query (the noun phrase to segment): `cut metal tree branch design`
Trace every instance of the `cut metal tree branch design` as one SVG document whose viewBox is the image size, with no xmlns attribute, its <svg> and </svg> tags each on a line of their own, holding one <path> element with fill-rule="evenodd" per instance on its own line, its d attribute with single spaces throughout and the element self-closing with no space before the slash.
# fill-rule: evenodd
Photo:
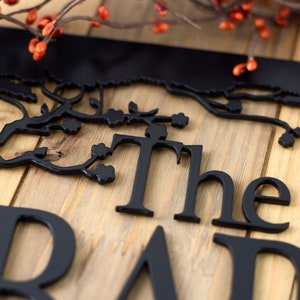
<svg viewBox="0 0 300 300">
<path fill-rule="evenodd" d="M 99 124 L 107 124 L 110 128 L 127 124 L 142 123 L 148 126 L 145 132 L 146 136 L 150 136 L 150 132 L 162 139 L 166 139 L 167 133 L 166 126 L 160 123 L 171 123 L 171 126 L 178 128 L 184 128 L 188 122 L 188 118 L 183 113 L 175 114 L 171 116 L 163 116 L 157 115 L 159 109 L 154 109 L 147 112 L 140 112 L 136 103 L 130 102 L 128 106 L 129 113 L 111 108 L 103 114 L 103 108 L 104 86 L 99 83 L 95 83 L 93 87 L 89 85 L 70 83 L 64 83 L 58 84 L 54 91 L 47 89 L 43 81 L 31 82 L 31 85 L 40 86 L 42 93 L 57 104 L 51 111 L 45 103 L 41 107 L 41 115 L 30 117 L 25 107 L 21 101 L 33 102 L 37 101 L 36 96 L 31 92 L 30 85 L 25 84 L 26 81 L 17 76 L 11 77 L 7 76 L 3 76 L 0 81 L 0 100 L 4 101 L 18 108 L 23 115 L 21 119 L 17 120 L 5 125 L 0 133 L 0 145 L 3 146 L 9 139 L 12 136 L 19 133 L 46 136 L 50 135 L 52 130 L 61 130 L 67 134 L 76 134 L 81 128 L 81 122 Z M 46 160 L 47 147 L 39 148 L 15 158 L 7 160 L 0 157 L 0 167 L 5 168 L 10 168 L 18 166 L 31 164 L 53 173 L 63 175 L 71 175 L 82 174 L 90 179 L 96 180 L 101 184 L 112 182 L 115 177 L 113 167 L 100 164 L 91 170 L 90 167 L 94 165 L 98 160 L 104 160 L 107 156 L 112 154 L 113 151 L 102 143 L 92 146 L 91 151 L 91 158 L 82 164 L 66 167 L 57 166 Z M 89 105 L 96 110 L 92 114 L 88 114 L 81 112 L 75 110 L 74 106 L 83 100 L 84 94 L 92 89 L 99 91 L 99 99 L 89 97 Z M 75 88 L 80 91 L 74 97 L 66 99 L 59 95 L 61 91 L 68 88 Z"/>
<path fill-rule="evenodd" d="M 167 140 L 167 123 L 173 127 L 182 129 L 188 124 L 189 118 L 181 112 L 170 116 L 158 115 L 158 109 L 154 109 L 144 112 L 140 111 L 136 103 L 128 102 L 128 114 L 119 109 L 110 108 L 103 113 L 104 93 L 105 88 L 112 86 L 119 87 L 125 84 L 150 84 L 164 87 L 169 93 L 192 98 L 210 113 L 220 118 L 267 123 L 282 127 L 286 130 L 279 139 L 279 143 L 284 147 L 289 147 L 293 146 L 295 139 L 300 137 L 300 127 L 293 128 L 285 121 L 273 117 L 243 114 L 243 100 L 257 102 L 257 106 L 262 101 L 272 102 L 282 105 L 300 106 L 299 95 L 284 90 L 278 87 L 258 86 L 260 85 L 251 86 L 239 83 L 225 89 L 215 90 L 198 90 L 187 85 L 172 83 L 151 78 L 142 77 L 131 81 L 127 81 L 86 84 L 58 82 L 52 92 L 47 88 L 44 81 L 33 81 L 16 76 L 3 75 L 0 79 L 0 99 L 17 108 L 22 114 L 21 118 L 5 125 L 0 133 L 0 145 L 4 146 L 11 136 L 19 133 L 33 135 L 48 136 L 53 131 L 61 130 L 66 134 L 76 134 L 81 128 L 81 123 L 90 123 L 112 127 L 121 126 L 125 124 L 132 125 L 138 123 L 146 125 L 144 140 L 153 141 L 153 146 L 164 147 L 169 144 L 173 146 L 178 158 L 183 148 L 183 144 Z M 53 173 L 61 175 L 73 175 L 80 174 L 97 181 L 101 184 L 112 182 L 115 178 L 114 167 L 97 164 L 99 160 L 104 160 L 107 156 L 112 155 L 117 146 L 113 143 L 110 148 L 103 144 L 91 145 L 91 157 L 81 164 L 65 167 L 55 165 L 46 159 L 48 149 L 44 147 L 37 148 L 20 156 L 10 159 L 0 158 L 0 168 L 11 168 L 23 165 L 33 165 Z M 31 117 L 23 102 L 33 103 L 37 101 L 37 97 L 32 91 L 33 86 L 40 89 L 45 96 L 56 104 L 51 110 L 45 103 L 40 106 L 41 115 Z M 76 110 L 76 105 L 84 100 L 89 91 L 97 92 L 99 97 L 89 97 L 87 105 L 93 109 L 93 113 L 89 114 Z M 128 136 L 116 137 L 122 140 L 122 143 L 130 143 L 139 144 L 141 138 Z M 77 93 L 70 98 L 64 98 L 62 91 L 67 89 L 76 89 Z M 252 89 L 264 91 L 255 95 L 251 93 Z M 227 99 L 227 103 L 221 103 L 217 100 L 221 97 Z M 237 92 L 242 88 L 244 92 Z"/>
</svg>

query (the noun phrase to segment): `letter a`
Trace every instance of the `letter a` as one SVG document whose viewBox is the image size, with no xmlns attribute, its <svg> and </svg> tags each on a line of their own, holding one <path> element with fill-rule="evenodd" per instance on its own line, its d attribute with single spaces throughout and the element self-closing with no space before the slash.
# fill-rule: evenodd
<svg viewBox="0 0 300 300">
<path fill-rule="evenodd" d="M 146 265 L 148 266 L 152 284 L 154 292 L 154 296 L 156 300 L 167 300 L 165 299 L 176 300 L 176 295 L 175 288 L 169 261 L 166 243 L 164 232 L 162 227 L 158 226 L 150 240 L 147 246 L 131 274 L 120 295 L 119 296 L 118 300 L 125 300 L 127 296 L 143 266 Z"/>
<path fill-rule="evenodd" d="M 46 286 L 47 286 L 61 278 L 65 274 L 72 262 L 75 250 L 75 240 L 73 232 L 70 226 L 61 218 L 53 214 L 38 210 L 24 208 L 20 208 L 0 206 L 0 272 L 3 273 L 13 237 L 18 221 L 33 222 L 38 222 L 47 226 L 51 231 L 53 238 L 53 249 L 48 264 L 40 275 L 32 279 L 25 281 L 13 281 L 4 279 L 0 275 L 0 294 L 5 295 L 17 295 L 25 297 L 32 300 L 48 300 L 53 299 L 41 289 Z"/>
</svg>

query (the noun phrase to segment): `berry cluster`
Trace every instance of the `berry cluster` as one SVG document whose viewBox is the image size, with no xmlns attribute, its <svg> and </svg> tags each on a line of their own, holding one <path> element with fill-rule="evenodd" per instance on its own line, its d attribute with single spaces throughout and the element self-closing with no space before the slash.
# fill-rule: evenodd
<svg viewBox="0 0 300 300">
<path fill-rule="evenodd" d="M 28 51 L 33 55 L 33 59 L 36 61 L 41 60 L 44 56 L 46 53 L 47 48 L 47 44 L 45 42 L 41 41 L 37 38 L 34 38 L 30 40 L 28 47 Z"/>
<path fill-rule="evenodd" d="M 163 22 L 156 19 L 154 19 L 153 22 L 152 28 L 152 32 L 155 34 L 159 34 L 165 32 L 169 29 L 169 25 L 167 22 Z M 164 17 L 166 16 L 168 11 L 166 2 L 165 0 L 161 0 L 161 1 L 155 3 L 155 8 L 156 12 L 160 17 Z"/>
<path fill-rule="evenodd" d="M 253 2 L 251 1 L 246 1 L 237 6 L 232 7 L 228 12 L 226 10 L 226 18 L 225 20 L 220 22 L 219 27 L 222 30 L 231 30 L 235 28 L 236 24 L 240 24 L 247 19 L 249 19 L 251 15 L 251 13 L 253 6 Z M 217 0 L 216 5 L 220 8 L 221 8 L 224 1 L 220 0 Z"/>
<path fill-rule="evenodd" d="M 36 27 L 41 33 L 42 37 L 49 37 L 51 34 L 51 39 L 54 39 L 63 35 L 64 31 L 62 27 L 55 27 L 56 20 L 55 16 L 45 16 L 37 20 L 37 12 L 34 8 L 27 13 L 26 22 L 29 26 L 36 22 Z M 46 53 L 47 47 L 47 41 L 41 40 L 36 37 L 31 39 L 28 46 L 28 50 L 33 56 L 33 60 L 37 61 L 42 59 Z"/>
<path fill-rule="evenodd" d="M 254 4 L 254 0 L 247 1 L 240 3 L 236 6 L 228 4 L 229 0 L 215 0 L 215 4 L 222 12 L 225 16 L 224 20 L 219 23 L 219 29 L 229 31 L 227 30 L 232 30 L 238 25 L 239 25 L 248 19 L 253 19 L 254 32 L 253 36 L 258 35 L 262 39 L 267 40 L 270 36 L 270 27 L 272 23 L 277 25 L 281 27 L 286 27 L 289 23 L 291 21 L 293 12 L 291 8 L 287 6 L 282 6 L 276 9 L 275 15 L 264 15 L 253 10 L 254 6 L 258 1 Z M 243 75 L 247 71 L 251 72 L 255 71 L 258 67 L 257 61 L 253 58 L 253 44 L 249 50 L 248 58 L 249 59 L 245 62 L 237 64 L 233 69 L 232 72 L 234 76 L 239 76 Z M 295 12 L 300 9 L 293 6 Z M 299 17 L 298 12 L 295 16 Z M 287 1 L 287 5 L 289 4 Z"/>
<path fill-rule="evenodd" d="M 47 4 L 51 0 L 47 0 L 38 5 L 32 7 L 27 9 L 23 9 L 7 15 L 2 14 L 2 18 L 12 22 L 18 25 L 20 25 L 19 19 L 14 19 L 13 15 L 26 12 L 26 16 L 24 22 L 23 27 L 28 30 L 34 34 L 34 38 L 29 41 L 28 47 L 28 51 L 32 54 L 33 60 L 38 61 L 42 59 L 46 53 L 47 47 L 49 42 L 63 35 L 64 31 L 62 26 L 65 22 L 64 15 L 74 7 L 85 0 L 72 0 L 56 15 L 50 15 L 42 16 L 38 19 L 38 12 L 41 7 Z M 109 9 L 103 5 L 98 8 L 98 16 L 92 20 L 90 20 L 91 25 L 97 27 L 101 27 L 102 25 L 100 21 L 108 21 L 110 16 Z M 19 0 L 4 0 L 4 3 L 11 6 L 19 3 Z M 70 17 L 68 21 L 73 21 Z M 1 5 L 0 7 L 0 15 L 1 13 Z"/>
<path fill-rule="evenodd" d="M 258 64 L 256 60 L 252 57 L 250 58 L 249 58 L 247 62 L 238 64 L 234 67 L 232 72 L 234 76 L 238 77 L 242 75 L 247 71 L 252 72 L 256 70 L 258 66 Z"/>
<path fill-rule="evenodd" d="M 32 9 L 27 14 L 26 23 L 29 25 L 36 23 L 37 30 L 41 33 L 42 39 L 46 37 L 50 37 L 53 39 L 60 37 L 65 32 L 61 26 L 57 27 L 56 24 L 56 16 L 45 16 L 37 20 L 37 14 L 36 10 Z M 28 48 L 29 52 L 33 54 L 33 59 L 36 61 L 41 60 L 44 56 L 46 52 L 47 46 L 47 40 L 40 40 L 36 37 L 31 39 L 29 43 Z"/>
<path fill-rule="evenodd" d="M 98 8 L 96 17 L 80 15 L 69 17 L 64 16 L 76 6 L 87 0 L 69 0 L 70 2 L 55 15 L 42 16 L 38 17 L 39 10 L 53 0 L 41 0 L 41 3 L 26 9 L 17 10 L 12 13 L 6 14 L 2 13 L 0 8 L 0 19 L 6 20 L 24 28 L 33 34 L 34 38 L 30 40 L 28 49 L 35 61 L 42 59 L 46 52 L 48 43 L 64 34 L 63 25 L 69 22 L 78 21 L 88 21 L 94 27 L 109 26 L 118 29 L 134 28 L 151 25 L 153 34 L 160 34 L 169 30 L 170 25 L 186 23 L 200 29 L 198 24 L 212 20 L 220 20 L 218 29 L 226 31 L 240 27 L 244 22 L 252 22 L 253 30 L 252 42 L 250 44 L 247 62 L 240 63 L 233 68 L 232 72 L 234 76 L 240 76 L 246 72 L 252 72 L 256 70 L 258 65 L 254 57 L 254 47 L 257 39 L 253 37 L 257 36 L 264 40 L 270 37 L 270 29 L 273 24 L 281 27 L 285 27 L 295 20 L 299 20 L 300 4 L 293 0 L 269 0 L 268 7 L 268 11 L 259 9 L 260 1 L 265 6 L 265 0 L 214 0 L 210 1 L 202 0 L 188 0 L 200 13 L 199 18 L 192 19 L 178 11 L 172 10 L 172 2 L 167 0 L 153 0 L 153 6 L 156 16 L 154 19 L 137 23 L 114 23 L 110 21 L 110 12 L 107 6 L 102 5 Z M 6 5 L 17 5 L 21 0 L 0 0 Z M 16 17 L 26 12 L 25 20 L 23 21 Z M 166 19 L 171 14 L 172 19 Z M 202 13 L 207 13 L 208 18 Z"/>
<path fill-rule="evenodd" d="M 288 25 L 289 23 L 289 19 L 291 16 L 291 9 L 288 7 L 281 7 L 279 11 L 278 12 L 275 17 L 275 21 L 279 26 L 284 27 Z"/>
</svg>

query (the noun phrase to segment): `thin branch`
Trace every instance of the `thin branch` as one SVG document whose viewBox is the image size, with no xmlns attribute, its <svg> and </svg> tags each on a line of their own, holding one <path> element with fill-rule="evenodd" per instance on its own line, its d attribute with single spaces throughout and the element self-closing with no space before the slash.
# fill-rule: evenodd
<svg viewBox="0 0 300 300">
<path fill-rule="evenodd" d="M 15 18 L 10 15 L 0 14 L 0 20 L 2 19 L 14 24 L 28 31 L 33 34 L 33 35 L 38 37 L 42 37 L 41 33 L 37 30 L 29 26 L 25 23 L 22 22 Z"/>
<path fill-rule="evenodd" d="M 300 3 L 298 2 L 291 1 L 285 0 L 273 0 L 274 2 L 283 6 L 291 8 L 291 9 L 300 10 Z"/>
<path fill-rule="evenodd" d="M 206 4 L 200 1 L 196 0 L 189 0 L 191 3 L 199 9 L 202 9 L 206 11 L 207 12 L 213 13 L 220 12 L 220 8 L 213 4 L 211 0 L 208 0 L 208 4 Z"/>
<path fill-rule="evenodd" d="M 61 20 L 65 14 L 66 14 L 76 6 L 85 1 L 86 0 L 73 0 L 69 2 L 62 10 L 58 15 L 56 19 L 57 22 Z"/>
<path fill-rule="evenodd" d="M 47 4 L 53 0 L 44 0 L 43 2 L 34 6 L 33 6 L 23 9 L 15 11 L 12 12 L 7 14 L 7 16 L 12 16 L 17 14 L 26 13 L 31 10 L 36 9 L 34 10 L 38 10 L 40 9 Z"/>
<path fill-rule="evenodd" d="M 167 8 L 170 13 L 179 19 L 188 24 L 198 29 L 201 29 L 201 27 L 197 24 L 194 22 L 189 18 L 183 15 L 178 12 L 173 10 L 168 7 L 169 8 Z"/>
<path fill-rule="evenodd" d="M 252 59 L 254 58 L 254 54 L 255 48 L 256 47 L 259 35 L 259 33 L 256 29 L 251 38 L 251 39 L 248 52 L 248 59 Z"/>
<path fill-rule="evenodd" d="M 153 0 L 154 4 L 156 3 L 161 5 L 165 7 L 169 13 L 173 15 L 180 20 L 184 21 L 183 22 L 188 24 L 198 29 L 201 29 L 201 27 L 197 24 L 194 22 L 189 18 L 182 14 L 177 11 L 174 10 L 170 8 L 170 6 L 160 1 Z"/>
</svg>

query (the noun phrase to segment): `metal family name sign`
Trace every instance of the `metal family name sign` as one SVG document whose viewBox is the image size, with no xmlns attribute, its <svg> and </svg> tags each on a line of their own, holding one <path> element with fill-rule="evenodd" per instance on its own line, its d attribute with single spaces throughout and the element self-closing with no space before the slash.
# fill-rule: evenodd
<svg viewBox="0 0 300 300">
<path fill-rule="evenodd" d="M 279 118 L 245 113 L 242 101 L 267 102 L 300 107 L 300 86 L 288 80 L 285 72 L 300 71 L 300 65 L 281 61 L 261 60 L 262 71 L 238 81 L 231 78 L 229 65 L 238 60 L 239 56 L 203 52 L 181 49 L 107 41 L 101 41 L 101 54 L 92 51 L 88 57 L 78 57 L 75 53 L 87 53 L 82 50 L 71 54 L 65 50 L 66 45 L 53 45 L 53 56 L 36 66 L 25 56 L 21 64 L 15 63 L 15 57 L 8 49 L 17 47 L 4 45 L 1 50 L 0 99 L 15 108 L 22 117 L 6 124 L 0 133 L 0 145 L 4 147 L 12 137 L 21 134 L 39 136 L 48 136 L 53 132 L 60 131 L 67 135 L 80 135 L 82 124 L 91 124 L 98 126 L 120 127 L 126 124 L 130 126 L 145 125 L 144 135 L 114 134 L 110 146 L 102 142 L 92 145 L 85 161 L 81 163 L 63 166 L 54 163 L 49 159 L 49 148 L 40 146 L 11 158 L 0 157 L 0 168 L 11 168 L 31 165 L 61 176 L 82 175 L 101 184 L 111 184 L 117 177 L 114 166 L 106 164 L 106 160 L 118 156 L 120 148 L 133 144 L 139 147 L 133 185 L 128 187 L 131 192 L 127 204 L 115 206 L 116 212 L 137 216 L 153 217 L 155 213 L 144 204 L 145 192 L 150 170 L 150 164 L 154 149 L 163 148 L 174 152 L 178 165 L 185 156 L 190 162 L 187 171 L 187 186 L 183 192 L 183 204 L 174 215 L 175 220 L 187 223 L 201 223 L 196 207 L 197 194 L 203 182 L 211 181 L 219 183 L 222 188 L 222 197 L 219 217 L 212 220 L 212 225 L 268 233 L 279 233 L 288 229 L 289 223 L 272 223 L 261 218 L 256 209 L 257 202 L 288 206 L 291 199 L 288 187 L 279 179 L 272 177 L 261 177 L 250 181 L 243 194 L 242 210 L 245 221 L 236 220 L 233 216 L 235 186 L 232 177 L 221 170 L 201 171 L 203 145 L 189 145 L 168 138 L 168 126 L 184 130 L 190 118 L 180 111 L 170 115 L 160 114 L 156 107 L 146 111 L 141 110 L 135 102 L 127 101 L 128 112 L 118 108 L 106 107 L 105 89 L 141 84 L 163 87 L 168 93 L 193 99 L 204 108 L 206 112 L 222 118 L 272 124 L 283 128 L 278 147 L 292 147 L 300 134 L 300 127 L 292 128 L 286 121 Z M 21 221 L 42 223 L 50 229 L 53 239 L 53 246 L 50 258 L 44 270 L 32 280 L 19 281 L 0 278 L 0 295 L 17 295 L 31 299 L 52 299 L 44 289 L 65 275 L 72 263 L 76 248 L 75 235 L 69 224 L 57 215 L 37 209 L 8 206 L 0 206 L 0 267 L 3 274 L 16 227 Z M 274 253 L 285 257 L 293 264 L 298 279 L 300 275 L 300 248 L 284 242 L 234 236 L 214 233 L 213 242 L 229 249 L 233 263 L 233 275 L 231 287 L 231 300 L 252 299 L 256 259 L 259 253 Z M 166 237 L 162 226 L 157 226 L 141 253 L 119 293 L 118 299 L 126 299 L 143 267 L 148 266 L 155 299 L 176 299 L 177 295 Z M 72 49 L 72 44 L 89 49 L 99 49 L 99 40 L 70 37 L 65 37 L 65 43 Z M 257 190 L 268 185 L 278 190 L 277 196 L 260 195 Z M 5 29 L 0 35 L 9 33 L 13 41 L 21 43 L 23 39 L 19 31 Z M 39 102 L 39 96 L 48 100 L 40 105 L 40 113 L 33 115 L 29 107 Z M 158 57 L 166 57 L 158 71 L 153 61 Z M 86 106 L 91 112 L 77 110 L 78 106 Z M 272 76 L 267 76 L 263 71 L 272 69 Z M 97 94 L 85 100 L 88 93 Z M 73 96 L 64 97 L 68 90 Z M 210 67 L 215 62 L 219 69 Z M 46 80 L 51 82 L 52 88 L 48 87 Z M 74 62 L 81 67 L 75 70 Z M 176 56 L 177 69 L 173 64 Z M 221 96 L 226 102 L 218 101 Z M 281 72 L 276 78 L 278 68 Z"/>
</svg>

